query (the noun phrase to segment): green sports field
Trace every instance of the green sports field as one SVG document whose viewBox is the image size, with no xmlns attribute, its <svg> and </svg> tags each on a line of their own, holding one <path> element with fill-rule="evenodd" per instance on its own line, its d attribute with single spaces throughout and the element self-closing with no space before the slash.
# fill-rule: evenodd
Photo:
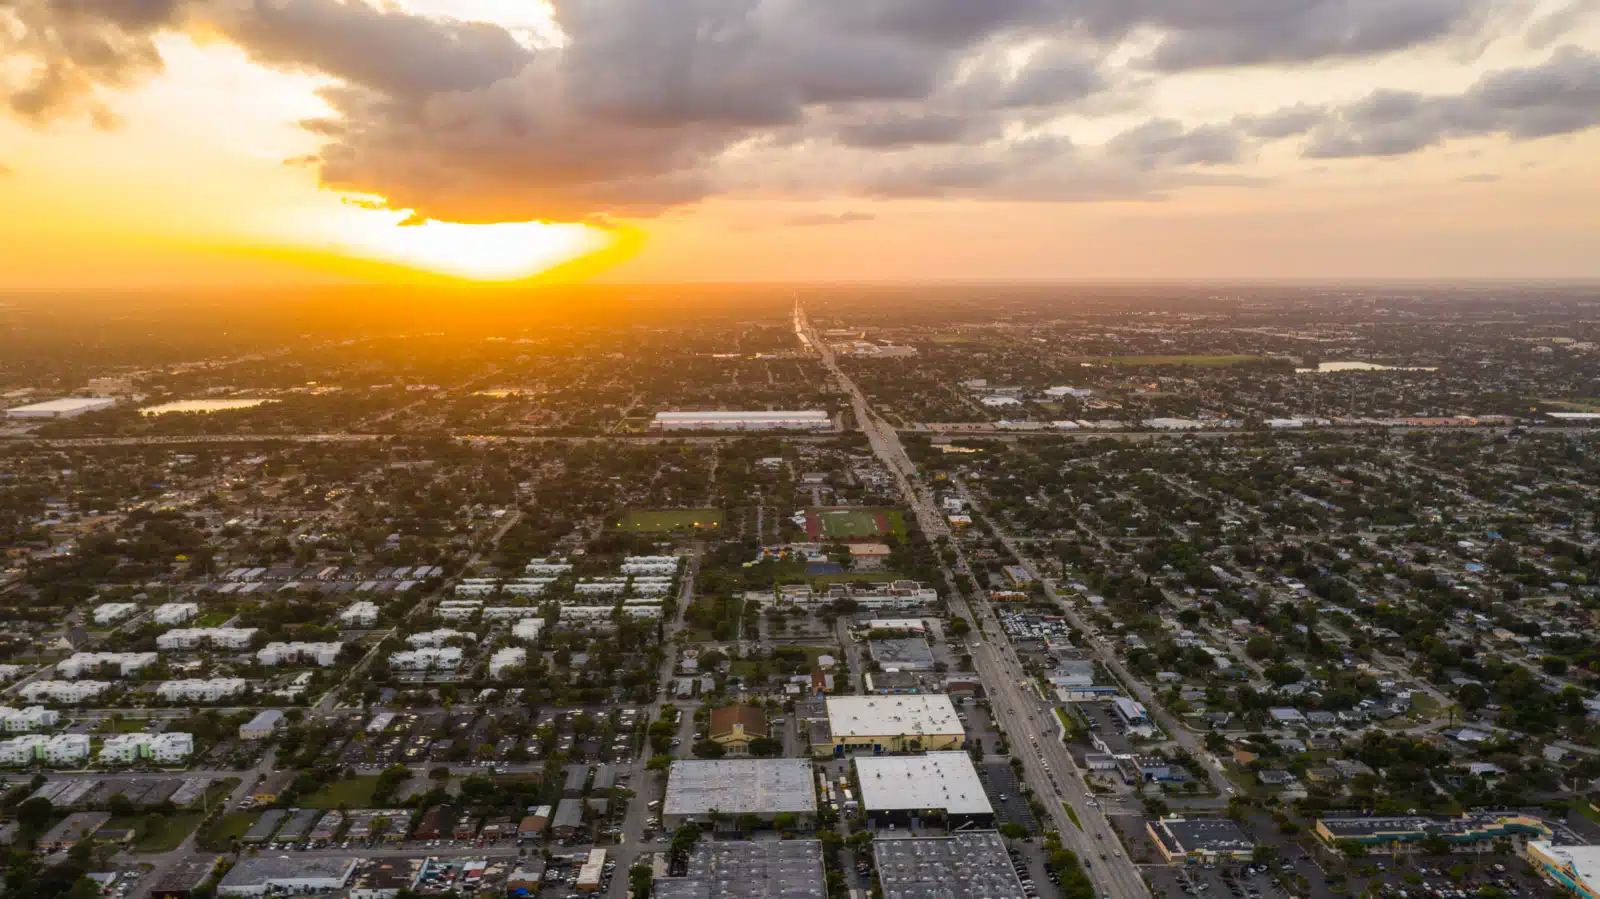
<svg viewBox="0 0 1600 899">
<path fill-rule="evenodd" d="M 622 530 L 641 533 L 665 533 L 703 528 L 719 528 L 722 522 L 722 512 L 714 509 L 690 509 L 686 510 L 629 510 L 618 526 Z"/>
<path fill-rule="evenodd" d="M 906 529 L 900 510 L 889 508 L 869 508 L 827 509 L 808 509 L 806 515 L 808 536 L 813 540 L 857 540 L 881 537 L 889 534 L 904 535 Z"/>
</svg>

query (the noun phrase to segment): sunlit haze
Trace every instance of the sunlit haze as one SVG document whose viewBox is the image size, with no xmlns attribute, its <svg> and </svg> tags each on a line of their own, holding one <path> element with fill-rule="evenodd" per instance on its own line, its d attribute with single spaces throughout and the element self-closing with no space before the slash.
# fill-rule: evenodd
<svg viewBox="0 0 1600 899">
<path fill-rule="evenodd" d="M 1030 281 L 1165 278 L 1600 277 L 1600 14 L 1589 0 L 1307 0 L 1295 3 L 1008 0 L 978 4 L 885 0 L 862 3 L 467 0 L 169 0 L 129 16 L 123 3 L 0 2 L 0 93 L 0 271 L 11 286 L 294 284 L 446 277 L 515 281 L 609 247 L 601 232 L 625 229 L 631 248 L 564 271 L 614 281 Z"/>
</svg>

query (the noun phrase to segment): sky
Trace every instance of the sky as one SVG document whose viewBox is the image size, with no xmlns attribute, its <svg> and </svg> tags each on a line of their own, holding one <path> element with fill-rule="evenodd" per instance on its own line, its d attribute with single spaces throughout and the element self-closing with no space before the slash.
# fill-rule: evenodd
<svg viewBox="0 0 1600 899">
<path fill-rule="evenodd" d="M 0 0 L 0 288 L 161 287 L 542 278 L 620 281 L 1032 281 L 1125 279 L 1600 278 L 1600 0 L 554 0 Z"/>
</svg>

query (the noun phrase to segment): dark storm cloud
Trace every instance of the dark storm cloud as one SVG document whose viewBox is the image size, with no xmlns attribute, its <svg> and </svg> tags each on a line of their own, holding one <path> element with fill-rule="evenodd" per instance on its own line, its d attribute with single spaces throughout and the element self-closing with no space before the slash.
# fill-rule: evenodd
<svg viewBox="0 0 1600 899">
<path fill-rule="evenodd" d="M 1305 155 L 1315 158 L 1384 157 L 1410 154 L 1450 139 L 1504 135 L 1516 140 L 1528 140 L 1577 132 L 1600 125 L 1600 55 L 1568 46 L 1559 51 L 1543 64 L 1494 72 L 1484 76 L 1461 95 L 1427 95 L 1406 91 L 1382 90 L 1334 112 L 1328 122 L 1312 130 Z"/>
</svg>

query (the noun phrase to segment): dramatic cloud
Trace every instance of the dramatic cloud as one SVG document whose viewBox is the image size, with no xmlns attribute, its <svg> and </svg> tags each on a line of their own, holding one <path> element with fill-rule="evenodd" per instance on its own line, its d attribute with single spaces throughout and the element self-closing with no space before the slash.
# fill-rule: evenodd
<svg viewBox="0 0 1600 899">
<path fill-rule="evenodd" d="M 556 0 L 559 45 L 530 49 L 501 26 L 421 16 L 382 0 L 0 0 L 0 47 L 23 80 L 2 86 L 12 111 L 34 122 L 81 111 L 108 119 L 96 96 L 161 71 L 156 36 L 191 26 L 225 36 L 261 65 L 331 75 L 339 85 L 322 92 L 335 114 L 302 124 L 322 142 L 309 164 L 328 187 L 385 199 L 391 207 L 454 222 L 653 215 L 728 190 L 1041 199 L 1153 198 L 1184 185 L 1254 183 L 1221 168 L 1247 160 L 1256 143 L 1306 135 L 1314 156 L 1406 152 L 1455 134 L 1507 132 L 1518 136 L 1588 126 L 1583 94 L 1539 102 L 1552 85 L 1505 80 L 1480 84 L 1476 118 L 1442 100 L 1393 92 L 1341 111 L 1302 106 L 1213 126 L 1152 119 L 1095 148 L 1080 147 L 1061 132 L 1066 117 L 1132 106 L 1151 84 L 1188 70 L 1266 65 L 1285 66 L 1376 56 L 1473 34 L 1519 0 L 598 0 Z M 1558 29 L 1582 11 L 1558 13 L 1533 31 Z"/>
<path fill-rule="evenodd" d="M 111 114 L 91 101 L 95 86 L 123 87 L 135 84 L 163 69 L 163 62 L 153 40 L 156 35 L 181 23 L 188 3 L 184 0 L 0 0 L 0 56 L 7 64 L 0 72 L 0 89 L 12 114 L 39 124 L 67 112 L 87 112 L 104 124 L 112 120 Z"/>
<path fill-rule="evenodd" d="M 1314 158 L 1385 157 L 1412 153 L 1451 139 L 1504 135 L 1521 141 L 1577 132 L 1600 125 L 1600 55 L 1570 47 L 1560 50 L 1544 64 L 1489 73 L 1461 95 L 1428 95 L 1407 91 L 1381 90 L 1332 114 L 1331 119 L 1311 132 L 1305 155 Z"/>
<path fill-rule="evenodd" d="M 214 7 L 214 18 L 219 27 L 259 62 L 270 65 L 320 72 L 375 91 L 405 97 L 481 88 L 517 73 L 532 57 L 506 29 L 494 25 L 425 19 L 391 7 L 379 8 L 354 0 L 234 0 Z"/>
</svg>

